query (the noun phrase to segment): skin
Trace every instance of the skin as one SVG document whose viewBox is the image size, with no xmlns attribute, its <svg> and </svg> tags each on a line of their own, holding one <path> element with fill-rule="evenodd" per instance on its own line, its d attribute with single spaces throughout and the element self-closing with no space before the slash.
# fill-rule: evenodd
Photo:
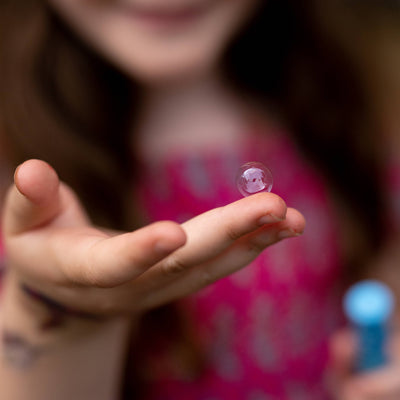
<svg viewBox="0 0 400 400">
<path fill-rule="evenodd" d="M 157 222 L 136 231 L 117 234 L 108 234 L 91 226 L 78 200 L 69 188 L 60 183 L 54 170 L 41 160 L 29 160 L 19 167 L 15 175 L 15 184 L 10 190 L 7 197 L 4 216 L 5 241 L 13 269 L 24 281 L 49 296 L 70 307 L 98 314 L 137 313 L 189 294 L 246 265 L 268 246 L 286 237 L 295 236 L 303 232 L 305 221 L 298 211 L 287 207 L 282 199 L 272 193 L 261 193 L 200 215 L 180 225 L 169 221 Z M 25 252 L 17 251 L 23 247 Z"/>
<path fill-rule="evenodd" d="M 332 365 L 331 386 L 336 399 L 341 400 L 395 400 L 400 398 L 400 336 L 396 331 L 392 336 L 388 344 L 388 349 L 391 359 L 390 364 L 376 370 L 354 375 L 353 368 L 357 346 L 356 339 L 350 329 L 343 329 L 335 334 L 331 339 L 331 361 Z"/>
<path fill-rule="evenodd" d="M 247 265 L 265 248 L 283 239 L 296 236 L 304 232 L 305 220 L 299 212 L 286 206 L 284 200 L 271 193 L 261 193 L 204 213 L 180 225 L 170 221 L 160 221 L 132 232 L 108 232 L 91 224 L 76 195 L 58 179 L 56 172 L 43 161 L 29 160 L 16 169 L 14 185 L 8 191 L 3 214 L 3 232 L 10 268 L 6 298 L 16 299 L 15 282 L 22 282 L 70 308 L 107 317 L 139 315 L 147 310 L 190 294 Z M 50 4 L 83 39 L 116 66 L 154 92 L 185 82 L 201 81 L 205 77 L 214 76 L 220 55 L 231 38 L 255 11 L 258 4 L 256 0 L 175 1 L 165 2 L 157 1 L 49 0 Z M 366 377 L 352 375 L 351 368 L 354 357 L 354 343 L 346 332 L 332 338 L 333 372 L 336 398 L 340 400 L 399 399 L 399 367 L 395 365 Z M 112 320 L 91 340 L 92 324 L 85 325 L 84 354 L 80 348 L 67 349 L 65 357 L 72 357 L 70 362 L 55 358 L 54 365 L 79 365 L 74 354 L 83 354 L 82 365 L 93 359 L 93 371 L 101 363 L 99 348 L 111 348 L 108 343 L 121 343 L 121 332 L 126 330 L 120 319 Z M 13 299 L 11 306 L 5 301 L 6 314 L 16 316 L 5 320 L 12 328 L 29 333 L 30 338 L 45 354 L 49 344 L 25 327 L 31 315 Z M 64 381 L 54 385 L 57 395 L 29 392 L 29 400 L 66 397 L 80 399 L 81 393 L 69 392 L 81 386 L 64 383 L 74 381 L 63 373 Z M 151 16 L 143 17 L 143 9 L 166 13 L 178 13 L 199 5 L 203 11 L 194 13 L 189 22 L 179 16 L 179 21 Z M 0 367 L 0 374 L 4 382 L 11 383 L 6 398 L 26 399 L 20 392 L 25 385 Z M 107 382 L 112 375 L 119 377 L 119 372 L 104 370 L 105 379 L 95 378 L 90 387 L 99 389 L 93 398 L 115 398 L 110 387 L 105 388 L 98 382 Z M 72 336 L 82 333 L 81 322 L 75 322 Z M 51 393 L 53 380 L 50 376 L 43 387 Z M 32 382 L 43 378 L 32 374 Z M 141 16 L 134 13 L 135 8 L 141 10 Z M 47 376 L 51 371 L 47 368 L 43 371 Z M 153 142 L 147 148 L 155 148 Z M 44 310 L 36 310 L 39 316 Z"/>
<path fill-rule="evenodd" d="M 260 0 L 177 0 L 169 1 L 129 0 L 96 0 L 92 1 L 72 0 L 48 0 L 55 10 L 59 12 L 63 18 L 85 40 L 118 67 L 140 82 L 150 86 L 185 80 L 206 74 L 215 68 L 219 57 L 229 41 L 255 10 Z M 187 17 L 178 17 L 183 13 L 193 13 Z"/>
</svg>

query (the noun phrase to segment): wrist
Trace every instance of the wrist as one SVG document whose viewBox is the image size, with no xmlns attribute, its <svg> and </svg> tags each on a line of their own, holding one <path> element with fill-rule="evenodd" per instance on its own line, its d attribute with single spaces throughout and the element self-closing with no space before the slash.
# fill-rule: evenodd
<svg viewBox="0 0 400 400">
<path fill-rule="evenodd" d="M 105 318 L 101 316 L 71 308 L 49 297 L 25 283 L 21 282 L 19 284 L 20 290 L 28 301 L 27 305 L 39 307 L 45 312 L 47 316 L 41 324 L 40 329 L 43 330 L 49 330 L 61 327 L 67 322 L 72 319 L 90 322 L 102 322 Z"/>
<path fill-rule="evenodd" d="M 20 281 L 13 270 L 5 277 L 0 308 L 0 375 L 2 383 L 0 387 L 0 398 L 15 399 L 84 399 L 90 393 L 90 398 L 103 399 L 117 398 L 125 357 L 128 340 L 133 323 L 127 318 L 117 317 L 96 321 L 70 316 L 62 324 L 52 328 L 43 330 L 43 323 L 48 317 L 48 309 L 40 302 L 34 301 L 21 290 Z"/>
<path fill-rule="evenodd" d="M 3 281 L 3 303 L 2 308 L 7 316 L 7 320 L 18 320 L 22 319 L 30 324 L 34 331 L 46 332 L 56 330 L 60 331 L 69 329 L 75 326 L 88 326 L 97 325 L 104 321 L 102 318 L 89 314 L 70 309 L 57 301 L 43 294 L 43 293 L 24 281 L 16 272 L 11 269 L 5 274 Z"/>
<path fill-rule="evenodd" d="M 109 318 L 102 318 L 70 310 L 66 314 L 63 306 L 31 290 L 23 284 L 14 271 L 9 271 L 5 276 L 3 282 L 2 299 L 0 317 L 0 329 L 2 352 L 9 364 L 19 367 L 24 367 L 33 363 L 41 354 L 75 345 L 78 342 L 86 341 L 113 331 L 123 334 L 129 330 L 131 322 L 128 318 L 119 317 Z M 116 336 L 112 334 L 110 338 Z"/>
</svg>

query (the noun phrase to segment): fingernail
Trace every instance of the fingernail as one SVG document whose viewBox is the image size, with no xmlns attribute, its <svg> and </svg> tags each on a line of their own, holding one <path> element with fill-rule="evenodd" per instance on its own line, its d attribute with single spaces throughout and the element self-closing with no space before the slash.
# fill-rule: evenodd
<svg viewBox="0 0 400 400">
<path fill-rule="evenodd" d="M 18 172 L 21 166 L 21 164 L 15 169 L 14 176 L 14 182 L 17 183 L 18 177 Z"/>
<path fill-rule="evenodd" d="M 262 225 L 275 223 L 280 222 L 284 220 L 284 218 L 279 217 L 271 213 L 270 213 L 261 217 L 258 221 L 259 225 L 263 226 Z"/>
<path fill-rule="evenodd" d="M 280 239 L 282 239 L 292 237 L 300 236 L 303 233 L 301 232 L 297 232 L 289 228 L 285 229 L 284 229 L 279 232 L 278 233 L 277 237 Z"/>
<path fill-rule="evenodd" d="M 21 191 L 19 181 L 18 172 L 21 166 L 21 163 L 16 169 L 14 173 L 14 177 L 13 178 L 16 190 L 20 194 L 24 197 L 26 197 L 26 195 Z"/>
</svg>

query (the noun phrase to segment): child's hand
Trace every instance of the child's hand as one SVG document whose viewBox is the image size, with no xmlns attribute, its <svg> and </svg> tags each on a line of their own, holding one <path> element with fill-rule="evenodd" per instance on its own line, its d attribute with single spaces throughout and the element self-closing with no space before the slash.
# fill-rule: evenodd
<svg viewBox="0 0 400 400">
<path fill-rule="evenodd" d="M 191 293 L 247 265 L 266 247 L 285 237 L 294 236 L 303 232 L 305 222 L 301 214 L 292 209 L 287 209 L 284 201 L 277 196 L 269 193 L 257 194 L 198 216 L 181 225 L 168 221 L 158 222 L 132 232 L 117 234 L 109 234 L 92 226 L 74 193 L 64 184 L 60 183 L 54 170 L 42 161 L 30 160 L 21 165 L 15 173 L 15 184 L 8 193 L 3 216 L 3 232 L 10 270 L 15 273 L 19 281 L 70 308 L 85 312 L 105 315 L 121 313 L 138 313 Z"/>
<path fill-rule="evenodd" d="M 353 368 L 355 360 L 356 350 L 356 339 L 350 330 L 345 329 L 336 333 L 333 337 L 331 343 L 332 369 L 333 376 L 331 381 L 332 389 L 337 400 L 396 400 L 400 399 L 400 334 L 396 333 L 392 338 L 389 348 L 389 352 L 391 359 L 390 364 L 374 371 L 370 371 L 358 374 L 354 373 Z"/>
</svg>

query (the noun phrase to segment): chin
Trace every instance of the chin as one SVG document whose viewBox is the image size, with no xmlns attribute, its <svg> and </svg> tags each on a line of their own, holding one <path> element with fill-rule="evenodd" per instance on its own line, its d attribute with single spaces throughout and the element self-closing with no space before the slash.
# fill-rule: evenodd
<svg viewBox="0 0 400 400">
<path fill-rule="evenodd" d="M 179 68 L 165 68 L 159 69 L 155 68 L 131 71 L 131 76 L 135 79 L 140 83 L 146 86 L 150 86 L 166 84 L 177 84 L 195 80 L 200 78 L 206 75 L 211 68 L 202 67 L 198 66 L 192 66 L 188 65 L 186 66 L 179 66 Z"/>
<path fill-rule="evenodd" d="M 188 56 L 187 52 L 178 53 L 175 57 L 171 54 L 144 54 L 140 57 L 133 57 L 130 59 L 126 59 L 120 65 L 126 73 L 141 84 L 149 86 L 166 83 L 177 83 L 195 79 L 203 76 L 214 70 L 218 62 L 218 58 L 215 53 L 202 54 L 198 50 L 197 54 L 192 54 Z"/>
</svg>

